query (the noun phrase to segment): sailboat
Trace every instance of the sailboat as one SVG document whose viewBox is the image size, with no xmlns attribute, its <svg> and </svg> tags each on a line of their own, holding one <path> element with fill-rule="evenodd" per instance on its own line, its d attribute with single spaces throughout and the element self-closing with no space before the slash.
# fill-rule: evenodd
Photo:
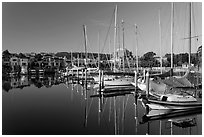
<svg viewBox="0 0 204 137">
<path fill-rule="evenodd" d="M 194 92 L 192 90 L 194 87 L 186 78 L 189 72 L 185 72 L 187 73 L 183 76 L 178 78 L 174 77 L 169 77 L 164 80 L 159 79 L 158 77 L 154 78 L 149 78 L 149 72 L 146 73 L 148 74 L 147 77 L 142 82 L 140 78 L 138 81 L 138 87 L 142 90 L 143 90 L 147 91 L 149 96 L 147 105 L 151 106 L 152 109 L 181 109 L 198 108 L 202 108 L 202 102 L 198 102 L 197 99 L 192 96 Z M 172 13 L 173 11 L 173 6 L 174 4 L 172 2 Z M 171 69 L 173 69 L 173 65 L 171 65 Z"/>
<path fill-rule="evenodd" d="M 124 77 L 108 76 L 103 75 L 105 76 L 103 76 L 104 86 L 131 86 L 131 83 L 133 79 L 128 79 Z M 114 16 L 115 21 L 114 26 L 115 24 L 114 29 L 114 67 L 113 71 L 116 72 L 116 55 L 115 51 L 116 47 L 116 42 L 117 36 L 116 38 L 117 32 L 117 4 L 114 11 L 115 13 L 115 18 Z M 99 81 L 99 77 L 98 80 L 96 77 L 96 81 Z M 122 23 L 124 23 L 123 21 Z"/>
</svg>

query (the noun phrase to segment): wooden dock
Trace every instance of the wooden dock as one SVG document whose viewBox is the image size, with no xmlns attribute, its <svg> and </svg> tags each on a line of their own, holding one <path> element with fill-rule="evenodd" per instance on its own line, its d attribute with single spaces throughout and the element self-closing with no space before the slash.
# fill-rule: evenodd
<svg viewBox="0 0 204 137">
<path fill-rule="evenodd" d="M 102 90 L 100 91 L 104 93 L 119 92 L 131 91 L 135 91 L 135 86 L 134 88 L 134 86 L 105 86 L 105 87 L 101 89 Z M 99 92 L 101 92 L 99 91 L 100 89 L 96 90 Z M 139 88 L 136 89 L 137 90 L 139 90 Z"/>
</svg>

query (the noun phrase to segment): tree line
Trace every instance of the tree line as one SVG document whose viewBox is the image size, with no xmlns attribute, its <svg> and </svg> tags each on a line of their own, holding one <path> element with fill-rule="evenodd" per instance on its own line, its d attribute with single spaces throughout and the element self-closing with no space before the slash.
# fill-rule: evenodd
<svg viewBox="0 0 204 137">
<path fill-rule="evenodd" d="M 156 58 L 156 53 L 152 52 L 148 52 L 143 55 L 139 57 L 138 62 L 139 60 L 139 67 L 158 67 L 160 66 L 160 62 L 158 58 Z M 72 52 L 74 53 L 68 52 L 58 52 L 53 56 L 61 57 L 65 57 L 69 60 L 71 60 L 71 56 L 74 58 L 72 59 L 82 58 L 82 59 L 86 57 L 86 56 L 85 52 Z M 188 59 L 189 57 L 188 53 L 181 53 L 179 54 L 173 54 L 173 60 L 174 66 L 182 66 L 182 64 L 187 63 L 188 63 Z M 202 59 L 202 47 L 201 45 L 198 49 L 198 52 L 196 53 L 191 54 L 191 63 L 195 66 L 201 65 Z M 170 67 L 171 63 L 171 55 L 170 53 L 166 53 L 164 57 L 167 59 L 163 59 L 162 64 L 163 67 Z M 109 60 L 114 57 L 113 56 L 112 54 L 111 54 L 100 53 L 100 60 L 107 61 L 105 60 Z M 125 58 L 133 61 L 136 62 L 136 57 L 134 56 L 133 55 L 131 51 L 127 50 L 126 51 L 125 55 L 126 54 Z M 87 53 L 87 58 L 92 59 L 98 59 L 98 53 Z M 8 50 L 4 50 L 2 54 L 3 57 L 7 56 L 11 56 L 11 54 Z M 42 56 L 41 54 L 36 54 L 35 56 L 35 60 L 37 61 L 41 60 Z M 15 53 L 19 57 L 24 57 L 26 56 L 22 53 L 17 54 Z"/>
</svg>

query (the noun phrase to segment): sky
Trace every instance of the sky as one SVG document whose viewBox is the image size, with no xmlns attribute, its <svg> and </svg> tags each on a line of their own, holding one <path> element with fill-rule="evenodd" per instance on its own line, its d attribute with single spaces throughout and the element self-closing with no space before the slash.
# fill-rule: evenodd
<svg viewBox="0 0 204 137">
<path fill-rule="evenodd" d="M 88 43 L 87 48 L 88 52 L 98 52 L 100 47 L 100 53 L 112 53 L 114 50 L 114 11 L 116 4 L 118 8 L 117 20 L 118 28 L 117 42 L 115 46 L 117 48 L 122 47 L 122 42 L 124 41 L 124 47 L 131 51 L 135 54 L 136 45 L 138 48 L 138 53 L 140 56 L 145 53 L 153 51 L 159 56 L 161 48 L 161 53 L 163 55 L 170 53 L 171 33 L 171 2 L 87 2 L 7 2 L 2 2 L 2 51 L 7 49 L 11 53 L 29 53 L 33 52 L 37 53 L 44 52 L 50 53 L 65 52 L 83 52 L 85 51 L 83 31 L 83 24 L 86 25 Z M 185 2 L 180 2 L 178 3 L 174 3 L 174 26 L 173 37 L 174 53 L 184 53 L 188 52 L 189 40 L 184 38 L 189 37 L 189 3 Z M 198 47 L 202 44 L 202 2 L 193 2 L 192 15 L 192 36 L 199 36 L 192 39 L 192 52 L 196 52 Z M 121 21 L 124 20 L 124 39 L 122 36 Z M 159 31 L 159 12 L 160 10 L 161 32 L 161 37 Z M 135 24 L 137 24 L 137 36 L 135 33 Z M 160 48 L 160 37 L 162 47 Z"/>
</svg>

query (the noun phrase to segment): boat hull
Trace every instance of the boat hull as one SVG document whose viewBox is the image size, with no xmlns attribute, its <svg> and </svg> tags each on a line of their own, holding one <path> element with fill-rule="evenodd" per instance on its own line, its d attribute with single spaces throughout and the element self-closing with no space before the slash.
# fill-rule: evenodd
<svg viewBox="0 0 204 137">
<path fill-rule="evenodd" d="M 151 104 L 148 106 L 152 109 L 170 109 L 174 110 L 172 109 L 178 109 L 176 110 L 181 109 L 190 109 L 194 108 L 201 109 L 202 107 L 202 103 L 196 102 L 176 102 L 162 101 L 149 99 L 148 102 L 148 104 Z M 159 105 L 161 106 L 158 106 Z"/>
</svg>

